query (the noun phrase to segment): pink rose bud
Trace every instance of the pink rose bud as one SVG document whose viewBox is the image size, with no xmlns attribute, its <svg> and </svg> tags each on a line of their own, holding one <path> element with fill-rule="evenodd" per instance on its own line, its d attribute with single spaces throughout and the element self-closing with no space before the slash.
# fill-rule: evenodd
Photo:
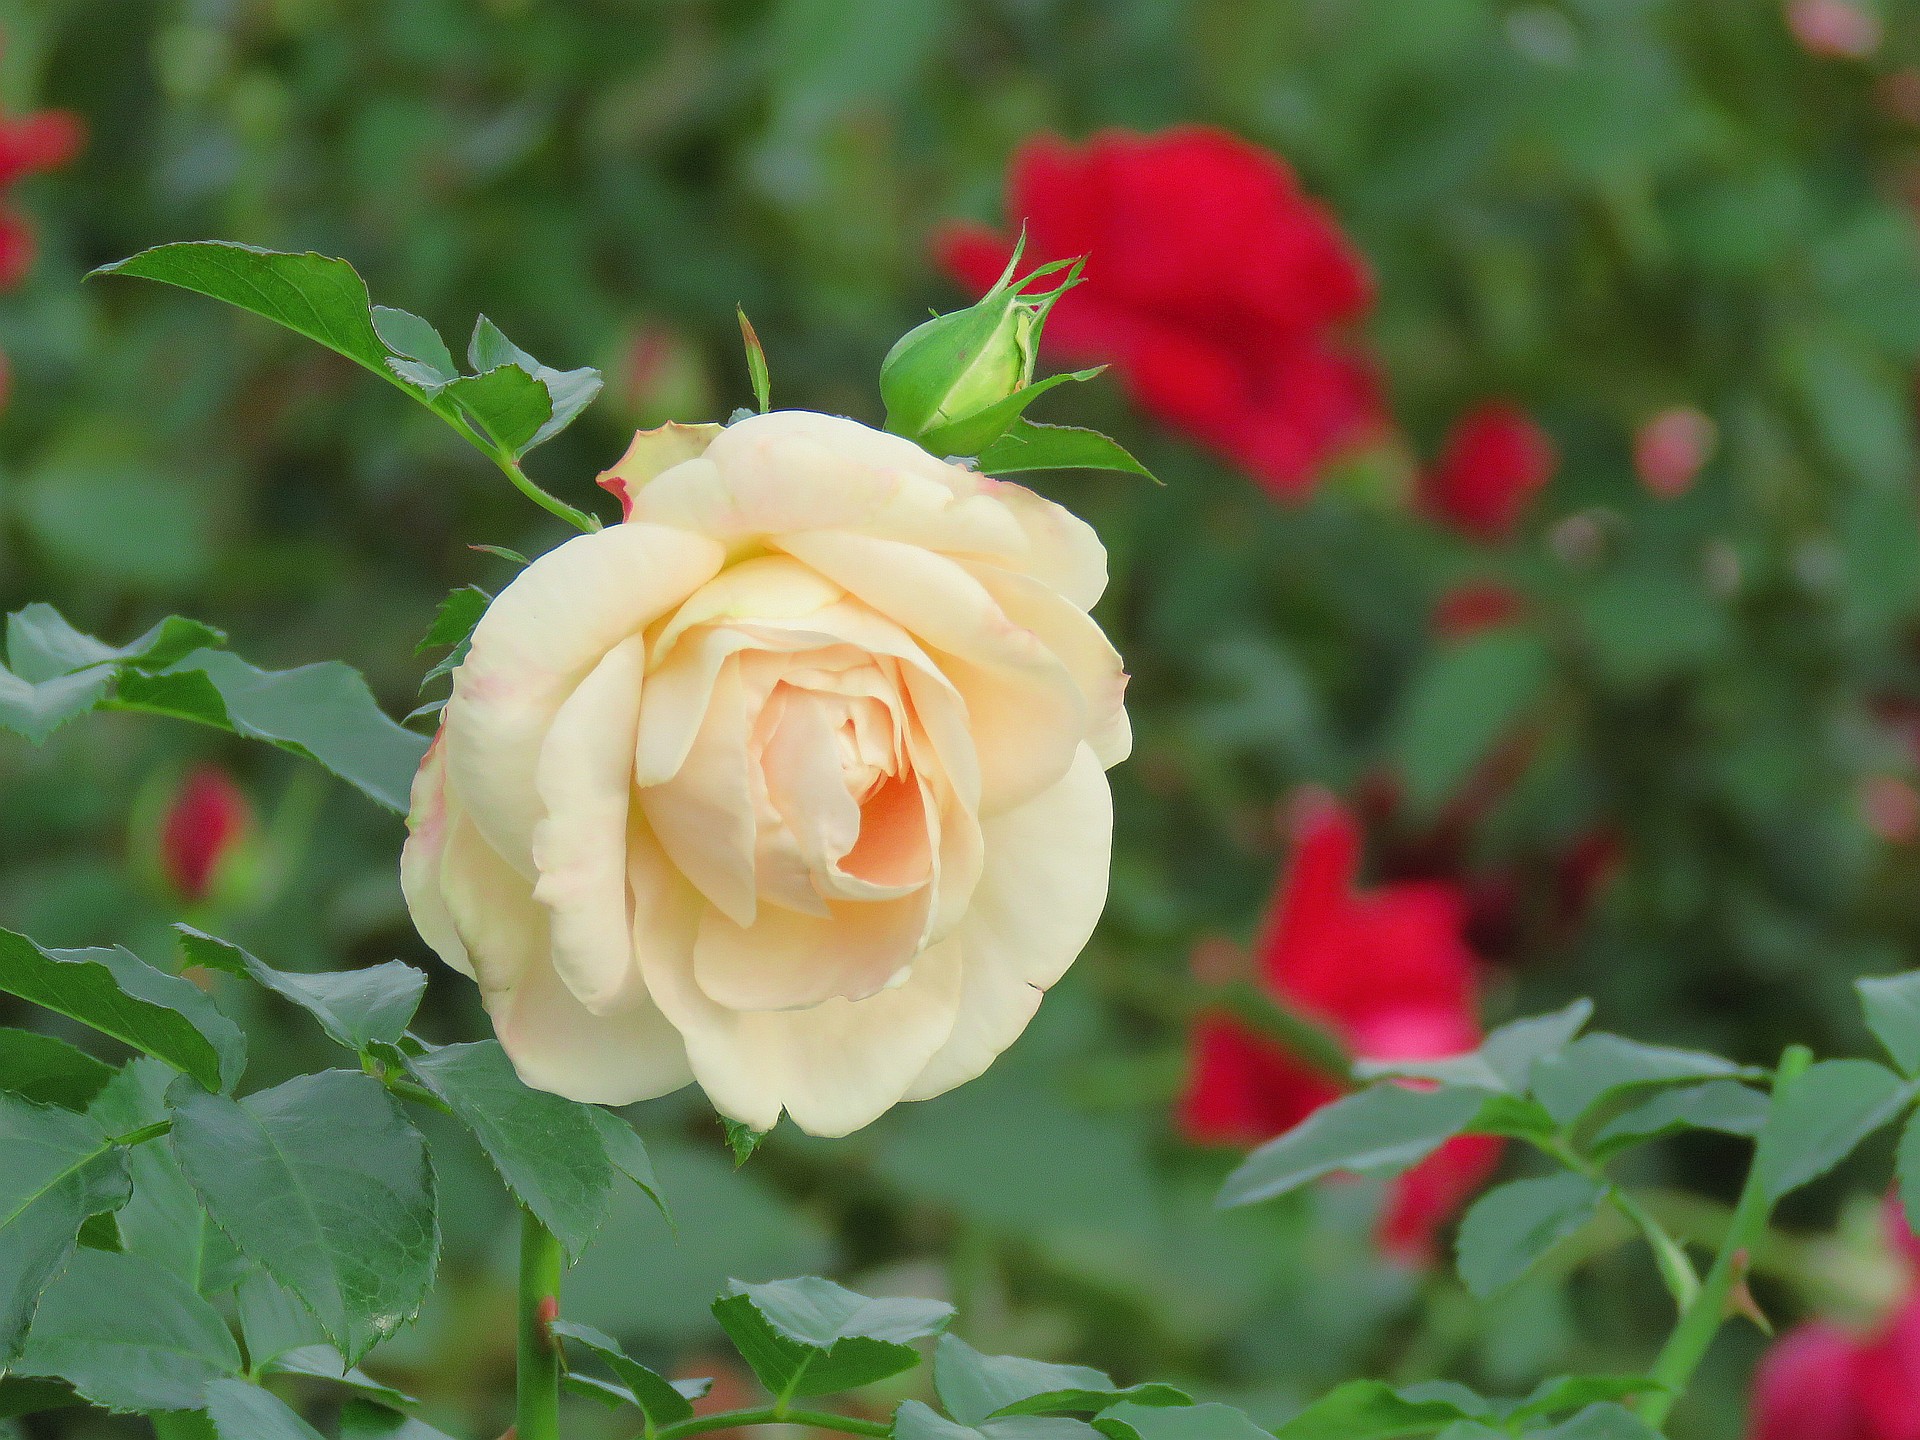
<svg viewBox="0 0 1920 1440">
<path fill-rule="evenodd" d="M 220 872 L 252 826 L 252 810 L 246 796 L 224 771 L 207 764 L 192 771 L 176 792 L 162 819 L 160 830 L 160 865 L 167 882 L 182 898 L 196 903 L 211 894 Z"/>
<path fill-rule="evenodd" d="M 15 119 L 0 119 L 0 185 L 5 185 L 25 176 L 61 168 L 77 155 L 85 140 L 84 122 L 69 111 L 47 110 L 32 113 Z"/>
<path fill-rule="evenodd" d="M 1708 417 L 1692 407 L 1674 407 L 1661 411 L 1643 423 L 1634 438 L 1633 454 L 1636 471 L 1648 491 L 1662 498 L 1674 498 L 1690 488 L 1700 469 L 1713 454 L 1717 440 L 1717 429 Z"/>
<path fill-rule="evenodd" d="M 1920 831 L 1920 798 L 1906 781 L 1896 776 L 1878 775 L 1868 777 L 1861 782 L 1858 791 L 1858 804 L 1864 823 L 1871 832 L 1887 843 L 1902 844 L 1911 842 Z"/>
<path fill-rule="evenodd" d="M 1881 27 L 1878 17 L 1850 0 L 1790 0 L 1786 10 L 1787 24 L 1794 37 L 1809 54 L 1835 58 L 1858 59 L 1872 54 L 1880 45 Z"/>
</svg>

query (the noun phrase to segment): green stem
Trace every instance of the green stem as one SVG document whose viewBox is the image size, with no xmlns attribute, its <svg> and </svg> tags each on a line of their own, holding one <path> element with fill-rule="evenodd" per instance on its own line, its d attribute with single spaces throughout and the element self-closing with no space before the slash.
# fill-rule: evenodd
<svg viewBox="0 0 1920 1440">
<path fill-rule="evenodd" d="M 166 1135 L 171 1131 L 174 1123 L 170 1120 L 162 1120 L 147 1125 L 122 1135 L 112 1137 L 109 1143 L 118 1146 L 132 1147 Z"/>
<path fill-rule="evenodd" d="M 516 1440 L 559 1440 L 558 1413 L 562 1366 L 560 1348 L 549 1327 L 556 1317 L 563 1259 L 560 1243 L 531 1212 L 523 1209 L 518 1304 Z"/>
<path fill-rule="evenodd" d="M 1724 1321 L 1735 1286 L 1746 1272 L 1748 1255 L 1764 1233 L 1773 1206 L 1756 1152 L 1734 1210 L 1732 1221 L 1697 1296 L 1683 1314 L 1649 1373 L 1661 1387 L 1641 1397 L 1635 1407 L 1641 1418 L 1656 1429 L 1663 1426 L 1674 1405 L 1682 1395 Z M 1774 1106 L 1811 1062 L 1811 1053 L 1798 1045 L 1785 1053 L 1774 1080 Z"/>
<path fill-rule="evenodd" d="M 1253 1030 L 1281 1044 L 1295 1056 L 1345 1088 L 1352 1088 L 1354 1057 L 1342 1039 L 1328 1027 L 1284 1003 L 1249 981 L 1236 981 L 1201 992 L 1198 1009 L 1222 1009 Z"/>
<path fill-rule="evenodd" d="M 656 1433 L 655 1440 L 678 1440 L 682 1437 L 740 1426 L 768 1424 L 792 1424 L 864 1436 L 883 1437 L 890 1433 L 888 1422 L 867 1420 L 825 1412 L 767 1406 L 699 1416 L 660 1428 Z M 519 1440 L 527 1440 L 523 1432 Z"/>
<path fill-rule="evenodd" d="M 489 449 L 487 452 L 496 465 L 515 487 L 541 507 L 585 533 L 591 533 L 602 529 L 601 522 L 596 518 L 568 504 L 543 489 L 527 475 L 517 460 L 504 452 Z"/>
</svg>

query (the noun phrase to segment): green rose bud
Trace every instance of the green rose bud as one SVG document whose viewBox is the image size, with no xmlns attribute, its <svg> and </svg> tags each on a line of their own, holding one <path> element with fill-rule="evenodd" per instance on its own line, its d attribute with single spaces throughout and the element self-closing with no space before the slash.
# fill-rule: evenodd
<svg viewBox="0 0 1920 1440">
<path fill-rule="evenodd" d="M 914 439 L 936 455 L 975 455 L 1009 432 L 1028 403 L 1052 383 L 1032 384 L 1041 329 L 1049 309 L 1078 279 L 1083 260 L 1053 262 L 1014 282 L 1018 250 L 1001 277 L 981 300 L 965 310 L 935 317 L 902 336 L 883 361 L 880 384 L 888 431 Z M 1023 293 L 1025 284 L 1066 269 L 1065 281 L 1052 290 L 1038 295 Z"/>
</svg>

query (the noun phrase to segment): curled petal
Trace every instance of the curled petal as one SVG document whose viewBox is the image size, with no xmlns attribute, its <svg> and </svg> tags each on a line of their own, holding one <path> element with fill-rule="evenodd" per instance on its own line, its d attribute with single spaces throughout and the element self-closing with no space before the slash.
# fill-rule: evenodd
<svg viewBox="0 0 1920 1440">
<path fill-rule="evenodd" d="M 755 869 L 756 816 L 748 750 L 752 718 L 738 660 L 730 658 L 721 668 L 685 760 L 666 783 L 646 786 L 638 793 L 648 821 L 672 861 L 717 909 L 739 926 L 752 926 L 758 908 Z"/>
<path fill-rule="evenodd" d="M 614 645 L 639 632 L 717 572 L 724 554 L 714 541 L 657 526 L 622 525 L 574 538 L 532 563 L 492 604 L 474 631 L 471 652 L 454 675 L 454 693 L 445 712 L 449 777 L 467 811 L 499 854 L 529 881 L 535 876 L 531 840 L 542 811 L 534 774 L 541 745 L 567 696 Z"/>
<path fill-rule="evenodd" d="M 546 813 L 534 831 L 533 856 L 540 875 L 533 894 L 550 911 L 552 965 L 583 1006 L 599 1014 L 617 1008 L 641 984 L 632 954 L 625 857 L 637 727 L 646 645 L 637 634 L 613 647 L 562 705 L 542 747 L 535 782 Z"/>
<path fill-rule="evenodd" d="M 596 483 L 621 500 L 624 517 L 631 518 L 634 507 L 634 498 L 640 489 L 660 474 L 676 465 L 701 455 L 724 427 L 717 424 L 687 424 L 670 422 L 654 429 L 637 431 L 627 450 L 615 464 L 597 477 Z"/>
<path fill-rule="evenodd" d="M 1017 805 L 1050 787 L 1065 774 L 1088 727 L 1086 702 L 1067 667 L 1033 633 L 1009 619 L 980 582 L 954 561 L 899 542 L 824 531 L 782 538 L 780 546 L 815 567 L 922 642 L 966 701 L 969 725 L 981 764 L 982 812 L 991 814 Z"/>
</svg>

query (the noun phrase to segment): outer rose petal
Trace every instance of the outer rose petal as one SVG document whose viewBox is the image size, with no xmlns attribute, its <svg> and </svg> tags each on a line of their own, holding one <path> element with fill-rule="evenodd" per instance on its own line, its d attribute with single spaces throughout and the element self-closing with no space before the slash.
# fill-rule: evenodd
<svg viewBox="0 0 1920 1440">
<path fill-rule="evenodd" d="M 474 967 L 456 929 L 441 890 L 441 868 L 451 826 L 456 818 L 445 782 L 444 726 L 435 736 L 412 783 L 407 837 L 401 856 L 401 883 L 404 898 L 419 935 L 446 964 L 469 978 L 474 978 Z"/>
<path fill-rule="evenodd" d="M 1063 975 L 1091 936 L 1106 901 L 1110 866 L 1112 825 L 1111 793 L 1102 767 L 1090 747 L 1082 745 L 1064 779 L 1022 806 L 983 820 L 986 865 L 953 941 L 963 955 L 963 987 L 952 1035 L 904 1094 L 907 1099 L 928 1099 L 978 1076 L 1020 1035 L 1038 1007 L 1044 991 Z"/>
<path fill-rule="evenodd" d="M 535 780 L 547 816 L 535 828 L 532 850 L 539 873 L 533 896 L 550 911 L 552 965 L 584 1007 L 599 1014 L 617 1009 L 641 983 L 632 952 L 625 851 L 646 645 L 638 634 L 614 646 L 563 703 L 541 749 Z"/>
<path fill-rule="evenodd" d="M 635 496 L 633 518 L 673 526 L 719 539 L 737 556 L 765 538 L 814 529 L 839 529 L 898 539 L 918 546 L 1017 559 L 1028 545 L 1018 521 L 987 492 L 983 477 L 935 458 L 911 442 L 844 419 L 805 412 L 772 412 L 730 425 L 699 458 L 664 472 Z"/>
<path fill-rule="evenodd" d="M 807 1010 L 737 1012 L 715 1004 L 694 981 L 691 960 L 670 946 L 640 946 L 641 965 L 651 994 L 682 1036 L 695 1078 L 721 1113 L 757 1129 L 771 1129 L 784 1109 L 803 1130 L 818 1136 L 840 1136 L 865 1126 L 897 1102 L 953 1031 L 961 986 L 961 959 L 957 944 L 950 942 L 924 951 L 903 983 L 857 1002 L 834 998 Z M 665 861 L 645 861 L 636 846 L 633 867 Z"/>
<path fill-rule="evenodd" d="M 687 424 L 669 422 L 654 429 L 637 431 L 627 450 L 615 464 L 596 478 L 595 482 L 621 500 L 624 517 L 631 517 L 637 491 L 667 469 L 701 455 L 724 427 L 717 424 Z"/>
<path fill-rule="evenodd" d="M 724 558 L 719 544 L 703 537 L 649 525 L 620 525 L 572 539 L 531 564 L 492 604 L 474 632 L 471 653 L 456 671 L 445 723 L 450 783 L 492 846 L 523 876 L 533 879 L 532 833 L 543 813 L 534 775 L 540 747 L 566 697 L 610 648 L 645 627 L 712 577 Z"/>
<path fill-rule="evenodd" d="M 504 991 L 482 994 L 502 1045 L 526 1084 L 584 1102 L 620 1105 L 661 1095 L 684 1086 L 692 1077 L 681 1036 L 643 991 L 631 992 L 624 1007 L 601 1015 L 586 1010 L 548 964 L 529 964 L 518 982 Z M 699 906 L 686 885 L 659 863 L 659 853 L 638 825 L 628 852 L 635 911 L 632 939 L 635 948 L 686 953 Z"/>
</svg>

